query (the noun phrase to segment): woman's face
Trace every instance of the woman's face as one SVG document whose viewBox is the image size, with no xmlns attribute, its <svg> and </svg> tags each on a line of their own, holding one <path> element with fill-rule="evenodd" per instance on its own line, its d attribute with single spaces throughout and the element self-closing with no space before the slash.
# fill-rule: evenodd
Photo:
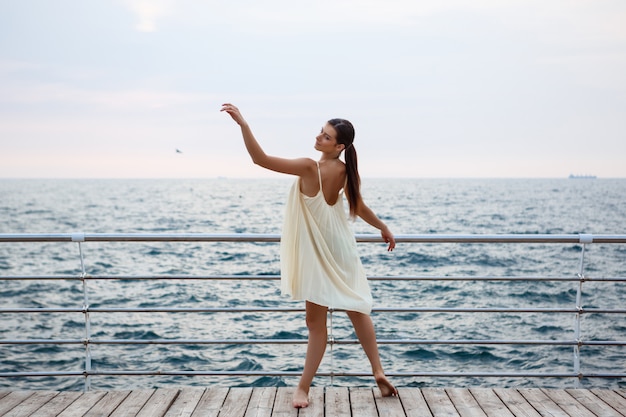
<svg viewBox="0 0 626 417">
<path fill-rule="evenodd" d="M 334 127 L 327 122 L 322 128 L 319 133 L 316 137 L 315 149 L 319 151 L 326 152 L 333 152 L 341 149 L 336 149 L 340 146 L 337 142 L 337 133 Z"/>
</svg>

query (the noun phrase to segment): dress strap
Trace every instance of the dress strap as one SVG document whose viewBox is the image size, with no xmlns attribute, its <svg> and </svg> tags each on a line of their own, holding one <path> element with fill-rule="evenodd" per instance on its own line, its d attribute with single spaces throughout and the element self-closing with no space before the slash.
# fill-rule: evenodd
<svg viewBox="0 0 626 417">
<path fill-rule="evenodd" d="M 321 192 L 323 192 L 322 187 L 321 170 L 320 171 L 319 161 L 316 161 L 318 173 L 318 177 L 320 189 Z"/>
</svg>

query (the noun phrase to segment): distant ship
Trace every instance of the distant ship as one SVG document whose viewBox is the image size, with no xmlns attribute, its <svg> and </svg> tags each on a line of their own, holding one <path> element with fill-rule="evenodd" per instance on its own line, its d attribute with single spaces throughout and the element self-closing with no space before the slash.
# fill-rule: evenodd
<svg viewBox="0 0 626 417">
<path fill-rule="evenodd" d="M 569 177 L 569 179 L 595 179 L 598 178 L 594 175 L 580 175 L 570 174 Z"/>
</svg>

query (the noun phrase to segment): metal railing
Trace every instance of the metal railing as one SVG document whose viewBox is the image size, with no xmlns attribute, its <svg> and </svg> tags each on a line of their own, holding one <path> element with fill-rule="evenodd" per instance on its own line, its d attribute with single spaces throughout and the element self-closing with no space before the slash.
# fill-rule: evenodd
<svg viewBox="0 0 626 417">
<path fill-rule="evenodd" d="M 83 254 L 83 245 L 92 242 L 280 242 L 280 236 L 273 234 L 213 234 L 191 233 L 184 234 L 62 233 L 57 234 L 0 234 L 0 243 L 70 242 L 77 245 L 80 264 L 80 274 L 28 275 L 0 275 L 0 281 L 34 281 L 57 280 L 80 281 L 82 285 L 83 305 L 74 307 L 0 308 L 0 316 L 48 313 L 76 313 L 84 315 L 84 337 L 71 339 L 31 338 L 0 340 L 0 345 L 83 345 L 85 350 L 84 363 L 81 371 L 67 371 L 5 372 L 0 370 L 0 378 L 31 377 L 84 377 L 84 388 L 89 391 L 92 376 L 146 376 L 150 375 L 173 376 L 298 376 L 298 371 L 262 371 L 116 370 L 92 370 L 91 346 L 102 345 L 237 345 L 305 344 L 307 339 L 114 339 L 92 338 L 91 315 L 111 313 L 302 313 L 304 308 L 278 307 L 90 307 L 88 281 L 133 280 L 204 280 L 211 281 L 234 280 L 280 280 L 279 275 L 88 275 Z M 481 307 L 379 307 L 372 310 L 377 313 L 483 313 L 487 314 L 504 313 L 570 314 L 574 317 L 573 338 L 560 340 L 508 339 L 457 339 L 439 340 L 417 339 L 378 339 L 379 345 L 522 345 L 569 346 L 573 348 L 573 360 L 571 372 L 400 372 L 387 372 L 391 377 L 468 377 L 487 378 L 491 377 L 512 378 L 571 378 L 579 381 L 584 378 L 626 378 L 626 369 L 609 372 L 583 373 L 581 369 L 581 348 L 585 346 L 605 347 L 610 346 L 626 346 L 626 340 L 585 340 L 581 331 L 581 319 L 582 315 L 603 314 L 613 317 L 617 315 L 626 316 L 626 308 L 584 308 L 582 300 L 582 288 L 584 282 L 626 282 L 626 277 L 593 277 L 585 274 L 585 248 L 591 244 L 626 244 L 626 235 L 534 235 L 396 235 L 397 243 L 422 244 L 427 243 L 446 244 L 450 243 L 511 244 L 571 244 L 580 245 L 579 263 L 571 276 L 441 276 L 368 276 L 369 281 L 503 281 L 576 282 L 576 304 L 569 307 L 517 307 L 503 308 Z M 338 339 L 333 334 L 332 309 L 330 313 L 329 346 L 338 345 L 358 344 L 357 339 Z M 319 372 L 318 376 L 343 377 L 369 376 L 370 372 L 336 372 L 332 368 L 330 372 Z M 359 234 L 356 238 L 358 242 L 381 242 L 379 236 Z"/>
</svg>

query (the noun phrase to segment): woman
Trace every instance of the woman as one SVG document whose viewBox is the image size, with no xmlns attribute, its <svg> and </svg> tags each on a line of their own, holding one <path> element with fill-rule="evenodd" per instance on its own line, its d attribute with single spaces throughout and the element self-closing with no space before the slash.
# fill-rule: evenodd
<svg viewBox="0 0 626 417">
<path fill-rule="evenodd" d="M 360 180 L 357 167 L 357 156 L 353 145 L 354 129 L 348 120 L 332 119 L 322 129 L 316 138 L 315 147 L 321 154 L 319 162 L 308 158 L 286 159 L 267 155 L 256 140 L 249 126 L 237 108 L 231 104 L 224 104 L 221 110 L 227 112 L 240 127 L 246 148 L 255 164 L 274 171 L 298 176 L 290 192 L 285 212 L 285 218 L 281 242 L 281 291 L 296 300 L 306 300 L 306 322 L 309 334 L 304 370 L 293 398 L 293 406 L 297 408 L 307 407 L 309 403 L 308 394 L 311 384 L 323 357 L 327 343 L 327 313 L 329 308 L 346 310 L 361 344 L 370 362 L 375 380 L 383 396 L 397 395 L 397 390 L 386 378 L 380 361 L 374 327 L 370 315 L 372 299 L 367 279 L 356 250 L 356 242 L 345 215 L 341 193 L 342 189 L 348 199 L 351 219 L 357 216 L 379 230 L 390 251 L 395 248 L 395 239 L 389 229 L 362 200 L 360 193 Z M 338 158 L 345 151 L 345 164 Z"/>
</svg>

